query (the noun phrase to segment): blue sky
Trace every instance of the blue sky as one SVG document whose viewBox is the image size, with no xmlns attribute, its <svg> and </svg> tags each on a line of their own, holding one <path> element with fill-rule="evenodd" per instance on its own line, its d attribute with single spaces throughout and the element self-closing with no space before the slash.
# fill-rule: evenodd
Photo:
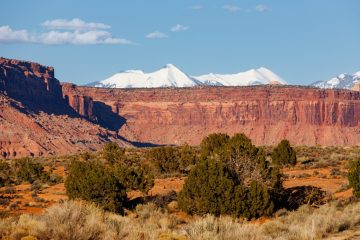
<svg viewBox="0 0 360 240">
<path fill-rule="evenodd" d="M 171 62 L 190 75 L 198 75 L 211 72 L 218 73 L 234 73 L 263 66 L 270 69 L 291 84 L 309 84 L 318 80 L 325 80 L 344 72 L 352 73 L 360 70 L 360 0 L 276 0 L 232 0 L 202 1 L 174 0 L 90 1 L 86 0 L 26 0 L 2 1 L 0 20 L 0 56 L 34 61 L 55 67 L 56 76 L 59 80 L 79 84 L 83 84 L 104 79 L 117 72 L 129 69 L 142 69 L 146 71 L 153 71 Z"/>
</svg>

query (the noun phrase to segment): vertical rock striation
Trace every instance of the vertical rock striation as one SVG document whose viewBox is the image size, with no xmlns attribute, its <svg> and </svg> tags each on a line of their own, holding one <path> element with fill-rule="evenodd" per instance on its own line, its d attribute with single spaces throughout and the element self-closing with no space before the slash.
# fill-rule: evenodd
<svg viewBox="0 0 360 240">
<path fill-rule="evenodd" d="M 275 144 L 284 138 L 288 138 L 293 144 L 319 145 L 360 145 L 360 92 L 345 90 L 327 90 L 307 87 L 287 86 L 253 86 L 251 87 L 210 87 L 188 88 L 136 89 L 110 89 L 83 87 L 76 87 L 72 89 L 63 89 L 67 94 L 72 91 L 76 94 L 86 94 L 97 102 L 101 102 L 112 108 L 113 112 L 124 118 L 126 123 L 120 128 L 120 134 L 133 141 L 150 142 L 160 144 L 181 144 L 186 142 L 192 144 L 198 144 L 203 136 L 213 132 L 226 132 L 230 134 L 237 132 L 244 132 L 258 144 Z"/>
</svg>

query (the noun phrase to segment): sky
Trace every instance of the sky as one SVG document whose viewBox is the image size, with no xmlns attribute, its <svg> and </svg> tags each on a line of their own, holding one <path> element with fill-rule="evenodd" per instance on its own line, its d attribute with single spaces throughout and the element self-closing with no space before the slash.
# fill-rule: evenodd
<svg viewBox="0 0 360 240">
<path fill-rule="evenodd" d="M 132 69 L 139 69 L 149 72 L 154 71 L 169 63 L 173 64 L 183 71 L 193 76 L 210 73 L 235 73 L 259 67 L 267 67 L 290 84 L 306 85 L 319 80 L 327 80 L 341 73 L 352 73 L 360 71 L 360 0 L 218 0 L 214 1 L 166 0 L 105 0 L 101 1 L 77 0 L 13 0 L 1 2 L 0 29 L 0 56 L 38 62 L 42 64 L 55 67 L 56 77 L 63 82 L 72 82 L 79 85 L 102 80 L 120 71 Z"/>
</svg>

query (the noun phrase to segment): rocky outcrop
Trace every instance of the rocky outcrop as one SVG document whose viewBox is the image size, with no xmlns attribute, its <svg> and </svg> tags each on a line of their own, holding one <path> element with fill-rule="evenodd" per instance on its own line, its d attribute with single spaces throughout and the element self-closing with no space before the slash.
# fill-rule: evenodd
<svg viewBox="0 0 360 240">
<path fill-rule="evenodd" d="M 71 108 L 73 109 L 79 114 L 93 121 L 96 121 L 97 119 L 94 113 L 94 105 L 93 100 L 91 97 L 84 95 L 72 94 L 74 91 L 69 90 L 65 91 L 69 94 L 64 94 L 64 98 Z M 68 83 L 64 83 L 61 87 L 68 89 L 75 89 L 76 85 Z"/>
<path fill-rule="evenodd" d="M 67 94 L 65 99 L 62 93 L 62 88 L 59 81 L 54 76 L 54 69 L 51 67 L 46 67 L 36 63 L 0 58 L 0 158 L 9 158 L 31 156 L 40 156 L 66 154 L 99 149 L 106 141 L 114 141 L 123 146 L 129 146 L 132 144 L 126 142 L 115 132 L 104 128 L 94 123 L 96 120 L 93 114 L 93 102 L 91 98 L 85 95 L 73 95 Z"/>
<path fill-rule="evenodd" d="M 73 110 L 80 115 L 94 121 L 96 120 L 93 114 L 93 102 L 90 96 L 82 95 L 63 95 L 61 83 L 54 77 L 54 68 L 41 65 L 37 63 L 16 60 L 12 59 L 0 58 L 0 92 L 27 105 L 28 108 L 37 111 L 44 111 L 48 113 L 65 114 L 72 114 Z M 75 87 L 75 86 L 69 83 L 69 87 Z"/>
<path fill-rule="evenodd" d="M 41 65 L 36 63 L 16 60 L 12 59 L 0 58 L 0 91 L 12 98 L 24 101 L 36 101 L 44 104 L 58 102 L 62 100 L 62 92 L 60 83 L 54 76 L 54 68 Z"/>
<path fill-rule="evenodd" d="M 71 90 L 76 94 L 87 94 L 97 102 L 101 102 L 105 104 L 125 120 L 125 124 L 119 129 L 120 134 L 133 141 L 148 142 L 159 144 L 198 144 L 203 137 L 212 132 L 226 132 L 230 134 L 238 132 L 244 132 L 258 144 L 277 144 L 282 138 L 287 138 L 294 144 L 317 145 L 360 145 L 360 93 L 347 90 L 326 90 L 314 88 L 289 86 L 254 86 L 252 87 L 212 87 L 177 89 L 107 89 L 84 87 L 77 87 Z M 68 94 L 69 89 L 62 89 Z"/>
</svg>

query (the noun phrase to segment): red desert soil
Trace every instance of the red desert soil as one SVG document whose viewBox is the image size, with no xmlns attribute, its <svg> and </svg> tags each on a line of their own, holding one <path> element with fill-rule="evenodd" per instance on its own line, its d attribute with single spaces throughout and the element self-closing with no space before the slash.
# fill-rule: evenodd
<svg viewBox="0 0 360 240">
<path fill-rule="evenodd" d="M 64 185 L 65 184 L 61 183 L 56 185 L 50 186 L 44 189 L 41 193 L 37 194 L 38 199 L 45 199 L 36 201 L 37 199 L 36 197 L 32 198 L 31 184 L 22 184 L 15 187 L 15 194 L 4 194 L 4 197 L 9 196 L 13 197 L 10 202 L 10 206 L 15 203 L 18 206 L 13 208 L 9 207 L 5 207 L 1 206 L 0 210 L 9 210 L 13 213 L 19 214 L 20 213 L 24 213 L 41 214 L 45 208 L 57 203 L 61 200 L 66 200 L 67 198 L 65 191 Z M 1 190 L 5 190 L 4 186 Z"/>
<path fill-rule="evenodd" d="M 345 199 L 352 196 L 352 189 L 348 189 L 340 192 L 336 192 L 341 188 L 342 185 L 347 184 L 347 180 L 345 177 L 339 176 L 334 177 L 330 175 L 331 168 L 319 168 L 317 169 L 307 169 L 303 170 L 295 169 L 284 169 L 283 173 L 289 175 L 289 178 L 284 181 L 283 184 L 285 188 L 300 186 L 314 186 L 322 189 L 331 195 L 336 199 Z M 42 213 L 45 208 L 67 198 L 65 191 L 64 184 L 63 183 L 45 187 L 37 196 L 45 200 L 45 202 L 41 201 L 36 202 L 34 197 L 32 197 L 31 184 L 24 184 L 16 186 L 16 192 L 13 194 L 4 194 L 4 196 L 12 196 L 11 204 L 18 202 L 18 208 L 12 209 L 8 207 L 0 207 L 0 210 L 9 210 L 13 213 L 27 213 L 38 214 Z M 154 196 L 158 195 L 159 196 L 168 194 L 173 191 L 178 193 L 182 188 L 186 177 L 170 177 L 172 178 L 155 179 L 154 187 L 148 192 L 149 195 Z M 132 191 L 128 193 L 128 197 L 132 199 L 143 196 L 145 195 L 138 191 Z M 53 172 L 61 176 L 65 176 L 65 170 L 63 166 L 58 166 Z M 314 175 L 314 170 L 323 175 L 322 178 Z M 303 174 L 308 174 L 308 177 L 299 178 L 299 176 Z M 183 218 L 185 214 L 178 212 L 178 215 Z M 6 187 L 0 188 L 0 190 L 4 191 Z"/>
</svg>

